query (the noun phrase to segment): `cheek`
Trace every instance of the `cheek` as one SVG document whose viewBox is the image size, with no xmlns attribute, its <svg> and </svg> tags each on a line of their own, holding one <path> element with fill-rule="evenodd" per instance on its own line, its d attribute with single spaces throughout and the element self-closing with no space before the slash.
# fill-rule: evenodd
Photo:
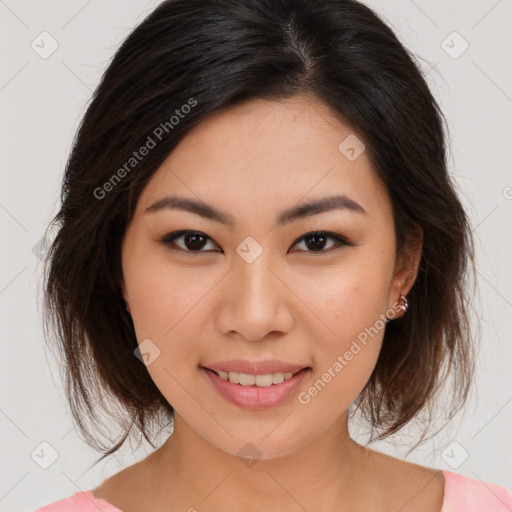
<svg viewBox="0 0 512 512">
<path fill-rule="evenodd" d="M 312 335 L 315 342 L 311 348 L 315 372 L 311 384 L 299 398 L 302 404 L 311 403 L 311 411 L 313 415 L 322 414 L 329 416 L 332 421 L 354 401 L 364 388 L 374 369 L 380 353 L 386 323 L 382 313 L 383 300 L 376 294 L 372 295 L 365 284 L 353 278 L 339 283 L 331 283 L 328 292 L 330 300 L 324 303 L 321 313 L 321 321 L 330 328 L 322 329 L 322 334 Z"/>
<path fill-rule="evenodd" d="M 202 278 L 201 273 L 193 268 L 173 268 L 170 263 L 157 258 L 151 259 L 140 259 L 140 264 L 127 269 L 126 282 L 130 299 L 130 308 L 136 331 L 147 338 L 151 336 L 161 340 L 171 337 L 177 329 L 181 329 L 191 321 L 190 317 L 193 316 L 193 309 L 208 289 L 208 277 Z"/>
<path fill-rule="evenodd" d="M 199 343 L 193 343 L 193 339 L 200 340 L 201 336 L 196 313 L 201 305 L 201 300 L 214 283 L 203 282 L 198 275 L 189 270 L 177 269 L 172 270 L 169 264 L 163 265 L 159 263 L 146 261 L 143 266 L 137 267 L 137 271 L 130 274 L 131 280 L 125 279 L 129 289 L 131 313 L 138 342 L 146 344 L 153 356 L 147 370 L 155 384 L 170 403 L 178 408 L 186 406 L 190 397 L 183 390 L 183 383 L 190 381 L 192 371 L 197 367 L 201 355 Z"/>
<path fill-rule="evenodd" d="M 352 257 L 348 258 L 338 265 L 326 268 L 312 276 L 304 276 L 296 282 L 305 303 L 317 316 L 324 329 L 327 340 L 345 339 L 354 337 L 363 329 L 372 325 L 386 309 L 392 270 L 392 264 L 380 255 L 372 256 L 372 250 L 358 252 Z"/>
<path fill-rule="evenodd" d="M 323 406 L 338 408 L 342 401 L 346 407 L 356 398 L 370 377 L 379 356 L 386 324 L 384 315 L 387 307 L 387 294 L 390 277 L 390 267 L 384 260 L 360 253 L 357 258 L 352 261 L 347 260 L 337 268 L 332 268 L 323 275 L 318 275 L 313 286 L 307 287 L 307 306 L 316 313 L 318 320 L 315 325 L 320 326 L 320 330 L 311 334 L 316 344 L 312 348 L 317 375 L 320 380 L 318 386 L 328 388 L 319 401 Z"/>
<path fill-rule="evenodd" d="M 202 267 L 171 264 L 164 255 L 158 254 L 150 256 L 142 251 L 139 259 L 134 251 L 132 260 L 127 264 L 125 279 L 130 299 L 131 314 L 138 342 L 148 339 L 157 347 L 158 358 L 148 366 L 148 370 L 156 384 L 166 390 L 165 395 L 174 396 L 179 393 L 179 385 L 170 376 L 174 376 L 180 382 L 187 380 L 191 369 L 196 368 L 203 355 L 204 323 L 209 316 L 209 311 L 204 309 L 209 293 L 219 281 L 219 275 L 206 265 Z"/>
<path fill-rule="evenodd" d="M 325 364 L 317 366 L 317 371 L 310 384 L 298 396 L 299 402 L 308 408 L 308 415 L 315 417 L 322 416 L 327 423 L 334 422 L 353 402 L 365 387 L 375 367 L 381 347 L 382 337 L 379 333 L 366 345 L 356 340 L 337 350 L 332 350 L 331 354 L 326 353 Z"/>
</svg>

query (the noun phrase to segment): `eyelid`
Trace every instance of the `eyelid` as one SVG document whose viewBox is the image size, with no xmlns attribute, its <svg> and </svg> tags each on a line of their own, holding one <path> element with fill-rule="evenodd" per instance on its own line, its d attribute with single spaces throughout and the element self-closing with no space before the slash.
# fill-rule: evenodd
<svg viewBox="0 0 512 512">
<path fill-rule="evenodd" d="M 290 252 L 309 253 L 318 255 L 327 254 L 344 246 L 354 246 L 358 244 L 353 243 L 344 236 L 330 231 L 322 230 L 314 230 L 303 234 L 296 239 L 292 244 L 292 248 L 302 241 L 310 236 L 318 235 L 333 239 L 337 245 L 328 249 L 316 251 L 302 250 L 297 251 L 290 250 Z M 199 235 L 218 245 L 213 239 L 204 232 L 193 230 L 179 230 L 167 234 L 158 241 L 166 245 L 170 246 L 174 241 L 176 239 L 186 235 Z M 179 251 L 188 254 L 197 254 L 204 253 L 209 254 L 212 252 L 220 252 L 209 250 L 206 251 L 202 250 L 194 251 L 173 247 L 170 249 Z"/>
</svg>

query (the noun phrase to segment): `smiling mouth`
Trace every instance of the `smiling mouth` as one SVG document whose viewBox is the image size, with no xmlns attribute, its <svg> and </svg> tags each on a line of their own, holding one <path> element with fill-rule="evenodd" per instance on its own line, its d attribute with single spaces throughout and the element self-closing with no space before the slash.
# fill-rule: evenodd
<svg viewBox="0 0 512 512">
<path fill-rule="evenodd" d="M 203 368 L 214 373 L 224 381 L 228 381 L 233 384 L 237 384 L 242 386 L 255 387 L 267 387 L 281 384 L 281 383 L 290 379 L 299 373 L 307 371 L 311 369 L 309 366 L 293 372 L 275 372 L 264 374 L 251 374 L 239 372 L 228 372 L 220 370 L 216 371 L 208 368 Z"/>
</svg>

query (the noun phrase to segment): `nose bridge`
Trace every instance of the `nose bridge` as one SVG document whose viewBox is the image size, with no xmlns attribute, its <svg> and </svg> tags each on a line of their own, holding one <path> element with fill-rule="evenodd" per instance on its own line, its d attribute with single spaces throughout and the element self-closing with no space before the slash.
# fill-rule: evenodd
<svg viewBox="0 0 512 512">
<path fill-rule="evenodd" d="M 276 277 L 270 269 L 272 266 L 270 250 L 259 247 L 251 241 L 241 243 L 237 250 L 237 255 L 234 265 L 235 265 L 234 274 L 237 299 L 240 304 L 244 304 L 250 309 L 262 309 L 265 304 L 268 304 L 275 299 L 276 292 L 279 293 L 276 289 Z"/>
<path fill-rule="evenodd" d="M 229 286 L 228 300 L 224 304 L 224 324 L 221 329 L 225 332 L 237 331 L 247 339 L 256 340 L 264 338 L 269 332 L 276 331 L 286 332 L 290 327 L 291 315 L 285 311 L 283 290 L 286 289 L 272 270 L 273 266 L 271 251 L 262 247 L 253 239 L 239 245 L 235 256 Z"/>
</svg>

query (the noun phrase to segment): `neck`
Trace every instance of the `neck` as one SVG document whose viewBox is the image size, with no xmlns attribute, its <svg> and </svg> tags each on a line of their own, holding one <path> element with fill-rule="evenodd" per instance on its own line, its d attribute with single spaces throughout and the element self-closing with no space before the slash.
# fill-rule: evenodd
<svg viewBox="0 0 512 512">
<path fill-rule="evenodd" d="M 265 506 L 285 512 L 289 511 L 322 509 L 329 510 L 361 507 L 361 496 L 369 496 L 368 487 L 370 474 L 368 460 L 371 453 L 353 441 L 349 435 L 346 414 L 325 433 L 293 452 L 278 458 L 269 459 L 259 458 L 254 446 L 248 443 L 247 448 L 248 458 L 224 452 L 197 434 L 176 412 L 173 433 L 153 457 L 153 473 L 158 495 L 163 503 L 176 504 L 176 510 L 209 510 L 214 511 L 243 506 L 244 510 L 260 510 Z M 318 492 L 320 484 L 322 489 L 321 502 Z"/>
</svg>

